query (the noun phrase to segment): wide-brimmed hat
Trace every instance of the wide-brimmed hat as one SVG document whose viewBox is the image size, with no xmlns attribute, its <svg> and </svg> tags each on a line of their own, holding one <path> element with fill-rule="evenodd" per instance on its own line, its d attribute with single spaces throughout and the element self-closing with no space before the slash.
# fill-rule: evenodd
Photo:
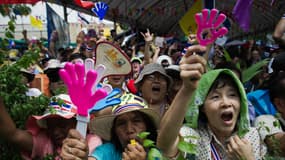
<svg viewBox="0 0 285 160">
<path fill-rule="evenodd" d="M 179 65 L 171 65 L 165 68 L 167 75 L 168 75 L 174 79 L 181 79 L 180 76 L 180 70 Z"/>
<path fill-rule="evenodd" d="M 61 68 L 64 68 L 65 63 L 61 63 L 59 60 L 55 59 L 50 59 L 47 63 L 47 67 L 44 68 L 44 72 L 48 77 L 51 82 L 56 82 L 60 80 L 60 78 L 58 72 Z"/>
<path fill-rule="evenodd" d="M 135 83 L 138 89 L 143 79 L 146 75 L 149 75 L 153 73 L 158 72 L 167 78 L 168 88 L 169 89 L 172 84 L 172 78 L 167 75 L 165 69 L 159 64 L 155 63 L 152 63 L 145 65 L 143 69 L 139 75 L 140 76 L 136 79 Z"/>
<path fill-rule="evenodd" d="M 44 71 L 51 69 L 60 68 L 61 63 L 60 62 L 58 59 L 50 59 L 47 63 L 47 65 L 44 69 Z"/>
<path fill-rule="evenodd" d="M 111 138 L 111 130 L 113 126 L 114 121 L 117 116 L 130 112 L 137 111 L 141 112 L 148 116 L 155 126 L 158 128 L 159 123 L 160 119 L 158 113 L 156 113 L 153 109 L 149 108 L 145 102 L 142 98 L 130 93 L 121 96 L 121 102 L 120 104 L 113 107 L 111 115 L 96 117 L 90 121 L 89 128 L 91 132 L 96 134 L 105 140 L 110 140 Z"/>
<path fill-rule="evenodd" d="M 75 116 L 77 112 L 77 108 L 72 102 L 69 96 L 70 95 L 62 94 L 55 96 L 50 98 L 50 102 L 48 107 L 42 116 L 32 116 L 33 118 L 37 120 L 37 122 L 38 126 L 42 128 L 46 128 L 46 120 L 47 118 L 56 117 L 61 117 L 67 119 L 69 119 Z"/>
</svg>

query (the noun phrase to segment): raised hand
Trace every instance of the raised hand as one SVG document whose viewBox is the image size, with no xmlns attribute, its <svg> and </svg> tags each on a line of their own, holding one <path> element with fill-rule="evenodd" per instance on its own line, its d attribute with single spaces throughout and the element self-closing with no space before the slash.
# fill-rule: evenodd
<svg viewBox="0 0 285 160">
<path fill-rule="evenodd" d="M 85 72 L 84 65 L 79 63 L 74 64 L 70 63 L 67 63 L 64 69 L 61 69 L 59 73 L 64 82 L 67 86 L 69 95 L 70 95 L 72 101 L 77 107 L 77 111 L 80 116 L 88 117 L 88 110 L 93 107 L 96 102 L 103 98 L 107 95 L 106 91 L 104 89 L 100 89 L 96 90 L 93 94 L 92 90 L 92 86 L 98 84 L 95 84 L 97 77 L 97 72 L 93 70 L 88 71 L 87 75 L 86 76 L 86 80 L 84 80 L 85 76 Z"/>
<path fill-rule="evenodd" d="M 232 137 L 231 136 L 230 141 L 227 147 L 229 156 L 231 159 L 235 159 L 239 160 L 243 159 L 250 160 L 254 160 L 255 158 L 253 152 L 252 146 L 251 146 L 250 142 L 245 139 L 241 139 L 236 135 Z"/>
<path fill-rule="evenodd" d="M 99 20 L 103 20 L 103 19 L 109 8 L 109 7 L 106 3 L 102 2 L 96 2 L 94 8 L 91 9 L 93 13 L 95 13 L 99 18 Z"/>
<path fill-rule="evenodd" d="M 69 159 L 77 159 L 75 160 L 87 159 L 88 155 L 88 146 L 87 142 L 78 131 L 77 131 L 73 129 L 69 130 L 67 137 L 63 142 L 63 144 L 61 148 L 61 152 L 60 154 L 61 158 L 66 160 Z"/>
<path fill-rule="evenodd" d="M 218 14 L 219 11 L 216 9 L 212 9 L 211 11 L 208 9 L 204 9 L 203 8 L 202 13 L 197 13 L 195 16 L 195 20 L 198 26 L 197 33 L 197 39 L 200 44 L 201 45 L 206 46 L 214 42 L 217 38 L 222 36 L 226 34 L 228 32 L 227 28 L 223 27 L 220 27 L 226 18 L 227 17 L 223 14 Z"/>
<path fill-rule="evenodd" d="M 147 154 L 142 145 L 138 143 L 134 144 L 128 144 L 125 149 L 122 155 L 122 160 L 145 160 L 147 156 Z"/>
<path fill-rule="evenodd" d="M 181 78 L 183 81 L 183 86 L 186 88 L 192 89 L 193 90 L 197 88 L 199 80 L 206 71 L 206 60 L 201 56 L 195 54 L 198 52 L 204 52 L 206 51 L 206 47 L 198 45 L 189 46 L 185 54 L 182 58 L 180 62 L 180 74 Z"/>
<path fill-rule="evenodd" d="M 148 42 L 152 42 L 153 40 L 153 36 L 154 36 L 152 32 L 151 34 L 148 28 L 146 33 L 142 33 L 141 31 L 141 35 L 143 36 L 146 43 Z"/>
</svg>

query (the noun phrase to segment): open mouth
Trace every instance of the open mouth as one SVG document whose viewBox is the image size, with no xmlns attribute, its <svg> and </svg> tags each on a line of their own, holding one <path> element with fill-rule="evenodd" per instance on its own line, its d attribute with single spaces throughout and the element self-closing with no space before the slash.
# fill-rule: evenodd
<svg viewBox="0 0 285 160">
<path fill-rule="evenodd" d="M 233 117 L 233 113 L 230 111 L 226 111 L 221 114 L 221 118 L 224 122 L 228 123 L 232 121 Z"/>
<path fill-rule="evenodd" d="M 152 86 L 152 91 L 155 92 L 160 92 L 160 86 Z"/>
<path fill-rule="evenodd" d="M 120 81 L 121 79 L 121 77 L 113 77 L 112 80 L 116 82 Z"/>
</svg>

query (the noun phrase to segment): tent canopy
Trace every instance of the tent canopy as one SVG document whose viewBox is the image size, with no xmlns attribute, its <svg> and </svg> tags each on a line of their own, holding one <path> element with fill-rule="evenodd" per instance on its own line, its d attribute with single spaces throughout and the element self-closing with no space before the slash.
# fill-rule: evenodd
<svg viewBox="0 0 285 160">
<path fill-rule="evenodd" d="M 130 26 L 144 29 L 149 28 L 153 32 L 163 35 L 175 34 L 184 35 L 179 25 L 179 21 L 197 0 L 127 0 L 100 0 L 109 5 L 109 9 L 104 19 L 129 24 Z M 251 8 L 250 27 L 249 32 L 244 32 L 239 26 L 233 16 L 232 11 L 236 3 L 236 0 L 219 0 L 215 2 L 215 8 L 227 15 L 229 22 L 230 29 L 228 35 L 226 35 L 232 39 L 237 38 L 243 38 L 249 36 L 255 36 L 259 34 L 265 34 L 273 31 L 277 23 L 285 12 L 285 0 L 254 0 Z M 47 0 L 50 2 L 55 3 L 92 15 L 97 16 L 89 9 L 85 9 L 75 4 L 73 0 Z"/>
</svg>

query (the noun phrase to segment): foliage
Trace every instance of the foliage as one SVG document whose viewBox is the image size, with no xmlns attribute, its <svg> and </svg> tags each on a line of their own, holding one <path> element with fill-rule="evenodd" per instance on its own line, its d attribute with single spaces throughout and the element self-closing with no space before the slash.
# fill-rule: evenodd
<svg viewBox="0 0 285 160">
<path fill-rule="evenodd" d="M 149 139 L 147 139 L 147 136 L 151 133 L 147 132 L 142 132 L 138 134 L 138 137 L 143 140 L 143 145 L 144 147 L 149 149 L 147 157 L 147 160 L 162 160 L 163 158 L 162 159 L 162 154 L 160 152 L 155 146 L 155 142 Z"/>
<path fill-rule="evenodd" d="M 30 14 L 31 12 L 31 8 L 26 5 L 20 5 L 18 4 L 14 5 L 10 5 L 4 4 L 6 5 L 0 5 L 0 14 L 5 17 L 6 16 L 8 16 L 11 20 L 15 20 L 17 15 L 22 16 L 26 16 Z"/>
<path fill-rule="evenodd" d="M 29 6 L 23 5 L 15 5 L 13 8 L 13 12 L 15 15 L 19 15 L 23 16 L 21 15 L 25 16 L 29 15 L 31 12 L 31 8 L 27 7 Z"/>
<path fill-rule="evenodd" d="M 27 86 L 22 83 L 23 76 L 20 71 L 21 68 L 26 68 L 32 64 L 36 62 L 39 57 L 39 49 L 28 50 L 19 60 L 12 64 L 7 57 L 8 53 L 8 39 L 13 37 L 14 29 L 14 20 L 11 20 L 8 25 L 5 31 L 5 38 L 4 36 L 1 42 L 0 59 L 0 97 L 2 97 L 6 107 L 7 112 L 8 112 L 15 123 L 17 128 L 24 128 L 25 123 L 27 119 L 30 115 L 38 114 L 42 114 L 45 108 L 48 104 L 48 98 L 44 96 L 34 97 L 28 97 L 24 94 L 27 90 Z M 21 159 L 19 153 L 16 148 L 7 142 L 1 139 L 0 144 L 0 155 L 1 159 L 9 159 L 16 160 Z"/>
<path fill-rule="evenodd" d="M 179 144 L 178 142 L 178 147 L 179 151 L 184 153 L 188 153 L 191 158 L 191 159 L 195 159 L 194 158 L 197 153 L 197 147 L 196 149 L 197 145 L 191 142 L 194 141 L 198 139 L 198 137 L 194 136 L 187 136 L 185 137 L 180 137 Z M 178 160 L 185 160 L 185 159 L 182 155 L 181 153 L 178 157 Z M 185 139 L 191 139 L 190 141 L 186 141 Z M 185 158 L 187 159 L 190 157 Z"/>
<path fill-rule="evenodd" d="M 257 63 L 252 65 L 248 68 L 246 70 L 242 71 L 242 82 L 244 83 L 248 81 L 256 75 L 261 72 L 261 68 L 266 65 L 267 65 L 267 64 L 269 60 L 270 59 L 265 59 L 261 61 L 260 61 Z"/>
</svg>

